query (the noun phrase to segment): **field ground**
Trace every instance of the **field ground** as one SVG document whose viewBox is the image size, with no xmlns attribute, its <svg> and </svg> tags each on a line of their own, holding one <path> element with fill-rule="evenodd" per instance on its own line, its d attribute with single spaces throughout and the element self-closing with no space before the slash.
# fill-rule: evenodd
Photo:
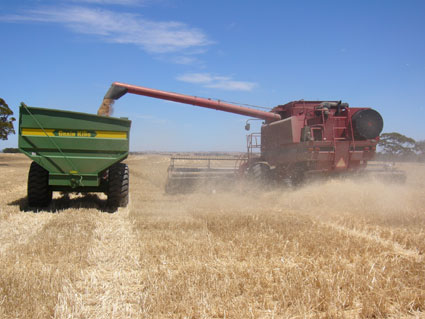
<svg viewBox="0 0 425 319">
<path fill-rule="evenodd" d="M 190 194 L 168 195 L 163 192 L 169 158 L 156 155 L 131 156 L 126 162 L 130 165 L 131 196 L 129 206 L 112 214 L 101 211 L 105 204 L 105 195 L 73 196 L 68 200 L 57 194 L 49 210 L 37 213 L 26 210 L 26 179 L 30 162 L 24 156 L 0 154 L 1 197 L 0 204 L 0 318 L 343 318 L 425 318 L 425 165 L 411 164 L 403 166 L 409 173 L 406 185 L 387 185 L 373 181 L 330 180 L 312 184 L 296 190 L 278 189 L 263 191 L 241 188 L 231 191 L 200 191 Z"/>
</svg>

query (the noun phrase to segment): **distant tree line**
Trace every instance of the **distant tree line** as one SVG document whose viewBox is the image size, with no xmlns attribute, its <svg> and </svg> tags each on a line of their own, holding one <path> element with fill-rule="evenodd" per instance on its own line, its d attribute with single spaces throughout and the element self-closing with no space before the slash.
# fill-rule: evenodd
<svg viewBox="0 0 425 319">
<path fill-rule="evenodd" d="M 17 148 L 4 148 L 2 152 L 5 153 L 20 153 L 19 149 Z"/>
<path fill-rule="evenodd" d="M 380 136 L 380 140 L 378 144 L 378 148 L 377 159 L 381 160 L 402 161 L 418 161 L 425 162 L 425 140 L 416 141 L 412 138 L 406 136 L 396 132 L 390 133 L 384 133 Z"/>
</svg>

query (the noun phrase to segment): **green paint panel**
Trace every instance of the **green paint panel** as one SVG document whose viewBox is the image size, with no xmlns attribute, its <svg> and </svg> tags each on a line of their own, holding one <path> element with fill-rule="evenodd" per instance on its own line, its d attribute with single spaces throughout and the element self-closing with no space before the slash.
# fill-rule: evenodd
<svg viewBox="0 0 425 319">
<path fill-rule="evenodd" d="M 94 187 L 99 186 L 100 180 L 99 174 L 114 164 L 123 160 L 128 156 L 129 148 L 129 140 L 131 120 L 60 110 L 28 107 L 21 105 L 19 119 L 19 150 L 50 172 L 49 184 L 53 186 L 86 187 Z"/>
</svg>

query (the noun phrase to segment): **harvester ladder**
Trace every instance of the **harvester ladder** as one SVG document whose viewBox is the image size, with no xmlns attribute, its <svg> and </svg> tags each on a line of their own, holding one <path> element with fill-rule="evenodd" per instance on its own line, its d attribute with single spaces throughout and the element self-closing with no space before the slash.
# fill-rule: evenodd
<svg viewBox="0 0 425 319">
<path fill-rule="evenodd" d="M 353 151 L 355 151 L 355 144 L 354 133 L 352 120 L 352 116 L 349 108 L 347 109 L 348 115 L 347 113 L 348 119 L 348 124 L 350 127 L 351 138 L 352 146 L 351 146 Z M 350 151 L 350 156 L 351 154 L 351 149 Z"/>
<path fill-rule="evenodd" d="M 247 151 L 248 159 L 251 159 L 254 155 L 254 154 L 258 152 L 254 152 L 254 150 L 260 149 L 261 151 L 261 133 L 252 133 L 248 135 L 247 136 Z"/>
<path fill-rule="evenodd" d="M 321 111 L 320 120 L 321 118 L 321 123 L 316 123 L 312 125 L 310 125 L 310 129 L 311 135 L 314 141 L 315 140 L 323 140 L 323 139 L 326 135 L 325 117 L 324 110 L 319 110 L 317 111 Z M 307 118 L 308 117 L 304 116 L 304 128 L 307 124 Z M 313 133 L 316 131 L 319 133 L 317 135 Z M 305 114 L 305 109 L 304 112 Z"/>
<path fill-rule="evenodd" d="M 344 126 L 340 126 L 340 124 L 337 125 L 339 126 L 333 126 L 332 133 L 333 138 L 334 156 L 338 155 L 337 154 L 337 149 L 338 141 L 344 141 L 348 140 L 348 130 L 350 127 L 351 131 L 351 142 L 348 148 L 348 158 L 347 165 L 349 165 L 350 160 L 352 152 L 351 150 L 353 146 L 354 147 L 355 147 L 354 143 L 353 126 L 352 128 L 351 114 L 349 109 L 347 107 L 347 115 L 345 116 L 335 116 L 332 118 L 338 121 L 339 120 L 344 120 Z M 337 132 L 341 132 L 345 131 L 345 134 L 336 134 Z"/>
<path fill-rule="evenodd" d="M 342 120 L 344 120 L 344 122 L 343 126 L 339 126 L 342 125 L 338 123 L 338 126 L 333 126 L 332 133 L 333 141 L 347 140 L 348 121 L 348 117 L 346 116 L 334 116 L 333 119 L 337 121 Z M 345 135 L 344 133 L 345 130 Z"/>
</svg>

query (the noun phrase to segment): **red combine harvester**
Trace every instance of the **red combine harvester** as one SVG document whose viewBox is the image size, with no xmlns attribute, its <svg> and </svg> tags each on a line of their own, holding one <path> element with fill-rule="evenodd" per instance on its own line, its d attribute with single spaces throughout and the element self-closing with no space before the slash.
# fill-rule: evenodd
<svg viewBox="0 0 425 319">
<path fill-rule="evenodd" d="M 260 133 L 254 133 L 247 136 L 247 155 L 238 159 L 235 167 L 225 167 L 211 168 L 211 160 L 231 160 L 235 161 L 235 157 L 223 158 L 187 157 L 172 157 L 169 169 L 169 184 L 179 185 L 179 181 L 195 179 L 201 176 L 222 178 L 234 174 L 250 176 L 260 182 L 267 182 L 271 180 L 284 181 L 293 185 L 299 184 L 308 176 L 317 174 L 324 175 L 359 173 L 365 171 L 368 162 L 374 157 L 380 134 L 383 128 L 383 119 L 378 112 L 370 108 L 350 108 L 348 104 L 340 101 L 295 101 L 276 106 L 269 112 L 236 105 L 214 100 L 185 95 L 116 82 L 114 81 L 104 98 L 115 100 L 127 93 L 135 94 L 214 109 L 264 120 Z M 377 169 L 375 173 L 402 181 L 405 177 L 403 172 L 394 170 L 385 171 Z M 175 162 L 180 160 L 189 160 L 209 163 L 204 167 L 179 167 Z M 257 148 L 261 152 L 254 152 Z M 249 124 L 245 127 L 249 130 Z"/>
</svg>

